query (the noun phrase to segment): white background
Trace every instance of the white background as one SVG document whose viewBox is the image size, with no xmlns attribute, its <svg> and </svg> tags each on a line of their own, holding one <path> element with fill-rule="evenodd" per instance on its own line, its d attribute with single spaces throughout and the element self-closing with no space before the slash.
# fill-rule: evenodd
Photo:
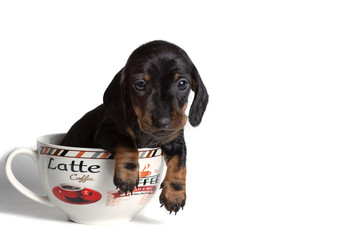
<svg viewBox="0 0 350 240">
<path fill-rule="evenodd" d="M 184 239 L 189 236 L 198 238 L 207 237 L 221 239 L 350 239 L 350 233 L 350 34 L 350 9 L 348 1 L 130 1 L 13 1 L 0 1 L 0 104 L 1 108 L 0 141 L 0 217 L 1 235 L 13 238 L 35 236 L 39 239 L 126 239 Z M 115 74 L 123 67 L 130 53 L 141 44 L 156 39 L 167 40 L 181 46 L 195 63 L 210 94 L 210 102 L 202 123 L 198 128 L 186 127 L 186 138 L 188 150 L 188 199 L 185 209 L 176 216 L 166 214 L 155 199 L 145 212 L 126 225 L 112 226 L 87 226 L 71 223 L 57 210 L 36 203 L 24 197 L 11 186 L 4 176 L 3 163 L 10 150 L 23 146 L 35 147 L 36 138 L 43 134 L 64 132 L 85 113 L 101 103 L 103 93 Z M 35 168 L 29 159 L 19 157 L 14 169 L 19 178 L 34 190 L 41 191 Z"/>
</svg>

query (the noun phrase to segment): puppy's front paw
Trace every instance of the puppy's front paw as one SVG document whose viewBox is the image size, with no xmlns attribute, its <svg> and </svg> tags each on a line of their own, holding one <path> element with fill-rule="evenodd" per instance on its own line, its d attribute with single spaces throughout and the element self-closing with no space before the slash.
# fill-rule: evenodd
<svg viewBox="0 0 350 240">
<path fill-rule="evenodd" d="M 133 172 L 118 171 L 114 177 L 114 183 L 118 189 L 119 188 L 122 192 L 124 192 L 127 194 L 128 191 L 132 193 L 134 190 L 136 186 L 137 189 L 139 181 L 139 177 L 138 172 L 136 174 Z"/>
<path fill-rule="evenodd" d="M 127 193 L 128 191 L 132 193 L 137 186 L 138 188 L 139 178 L 139 172 L 138 153 L 137 149 L 125 147 L 116 148 L 115 160 L 114 183 L 121 191 Z"/>
<path fill-rule="evenodd" d="M 163 205 L 170 213 L 175 212 L 175 216 L 179 210 L 184 207 L 186 199 L 186 193 L 185 184 L 178 182 L 167 181 L 163 181 L 162 185 L 161 183 L 162 192 L 159 199 L 161 204 L 161 208 Z"/>
<path fill-rule="evenodd" d="M 116 171 L 114 177 L 114 183 L 118 189 L 119 188 L 122 192 L 124 192 L 127 194 L 128 191 L 132 193 L 134 190 L 136 186 L 136 188 L 138 187 L 139 179 L 139 165 L 134 163 L 128 165 L 131 165 L 129 166 L 124 166 L 120 168 L 116 169 Z"/>
</svg>

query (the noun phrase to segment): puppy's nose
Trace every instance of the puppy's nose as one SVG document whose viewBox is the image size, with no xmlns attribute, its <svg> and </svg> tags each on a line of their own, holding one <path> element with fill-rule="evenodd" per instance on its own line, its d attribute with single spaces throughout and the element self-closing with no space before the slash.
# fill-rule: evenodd
<svg viewBox="0 0 350 240">
<path fill-rule="evenodd" d="M 166 117 L 162 117 L 164 118 L 155 119 L 153 120 L 153 124 L 156 128 L 163 129 L 167 128 L 170 124 L 171 123 L 171 119 Z"/>
</svg>

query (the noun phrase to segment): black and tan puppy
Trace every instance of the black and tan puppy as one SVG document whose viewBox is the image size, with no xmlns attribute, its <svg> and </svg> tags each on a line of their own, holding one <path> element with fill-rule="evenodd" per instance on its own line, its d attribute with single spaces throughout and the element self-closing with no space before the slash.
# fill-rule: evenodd
<svg viewBox="0 0 350 240">
<path fill-rule="evenodd" d="M 173 44 L 163 41 L 154 41 L 142 45 L 133 52 L 125 65 L 114 78 L 104 93 L 103 104 L 89 112 L 73 125 L 61 143 L 63 145 L 81 147 L 98 147 L 110 151 L 115 160 L 114 184 L 123 192 L 133 191 L 138 185 L 139 177 L 138 148 L 149 147 L 161 147 L 164 153 L 167 169 L 165 178 L 161 185 L 162 190 L 160 201 L 168 211 L 177 213 L 180 208 L 184 206 L 186 198 L 186 148 L 183 129 L 189 118 L 190 125 L 195 126 L 200 125 L 208 100 L 208 95 L 206 89 L 196 68 L 184 50 Z M 191 106 L 188 119 L 185 112 L 189 94 L 192 89 L 196 93 Z"/>
</svg>

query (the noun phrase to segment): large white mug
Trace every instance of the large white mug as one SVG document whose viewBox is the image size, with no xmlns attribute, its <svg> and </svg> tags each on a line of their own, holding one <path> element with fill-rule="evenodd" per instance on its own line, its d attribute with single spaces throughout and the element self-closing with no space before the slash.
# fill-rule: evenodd
<svg viewBox="0 0 350 240">
<path fill-rule="evenodd" d="M 130 191 L 127 195 L 117 189 L 113 183 L 114 168 L 115 162 L 111 157 L 111 154 L 103 149 L 91 148 L 70 147 L 58 145 L 63 138 L 65 134 L 53 134 L 37 138 L 37 151 L 27 148 L 20 148 L 15 150 L 10 153 L 6 160 L 5 168 L 7 176 L 12 185 L 19 191 L 26 196 L 40 203 L 50 206 L 59 208 L 71 221 L 88 224 L 113 224 L 127 222 L 131 220 L 133 216 L 142 209 L 159 188 L 161 172 L 163 168 L 163 156 L 161 148 L 147 148 L 139 149 L 139 161 L 140 167 L 138 188 L 135 188 L 131 196 Z M 33 192 L 18 181 L 14 175 L 11 168 L 12 162 L 17 154 L 24 154 L 30 156 L 38 166 L 42 184 L 46 192 L 47 196 L 41 196 Z"/>
</svg>

